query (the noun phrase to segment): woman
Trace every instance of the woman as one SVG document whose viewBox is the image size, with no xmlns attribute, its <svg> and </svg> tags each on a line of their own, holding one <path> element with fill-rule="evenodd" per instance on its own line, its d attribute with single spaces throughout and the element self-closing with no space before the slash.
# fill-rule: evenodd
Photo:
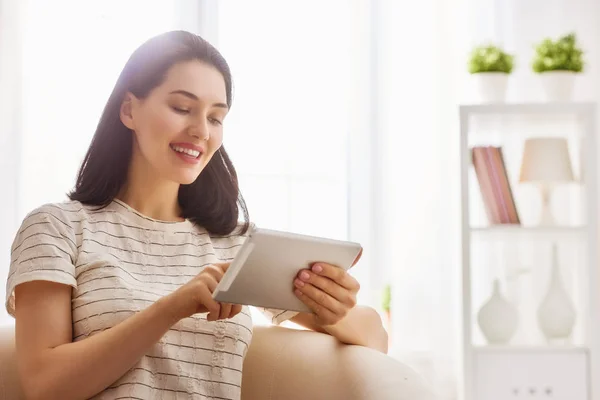
<svg viewBox="0 0 600 400">
<path fill-rule="evenodd" d="M 194 398 L 239 399 L 243 360 L 252 337 L 252 322 L 248 307 L 216 303 L 210 296 L 243 241 L 248 227 L 248 213 L 238 187 L 235 169 L 222 146 L 223 122 L 232 103 L 232 81 L 228 65 L 215 48 L 196 35 L 179 31 L 156 36 L 138 48 L 127 62 L 108 101 L 68 202 L 43 205 L 26 216 L 12 246 L 11 266 L 7 284 L 7 311 L 16 318 L 16 341 L 19 370 L 28 399 L 107 399 Z M 337 337 L 341 342 L 369 346 L 386 352 L 386 334 L 377 315 L 372 309 L 354 306 L 359 285 L 355 279 L 330 265 L 318 264 L 300 272 L 294 283 L 297 295 L 316 312 L 309 314 L 262 309 L 277 324 L 289 319 L 305 327 Z M 240 209 L 245 223 L 238 223 Z"/>
</svg>

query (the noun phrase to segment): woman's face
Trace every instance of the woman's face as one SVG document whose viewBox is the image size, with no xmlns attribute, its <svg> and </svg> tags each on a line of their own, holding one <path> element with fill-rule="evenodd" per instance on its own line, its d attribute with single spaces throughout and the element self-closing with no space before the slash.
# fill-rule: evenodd
<svg viewBox="0 0 600 400">
<path fill-rule="evenodd" d="M 224 78 L 218 70 L 207 64 L 195 60 L 174 65 L 168 72 L 166 78 L 162 84 L 151 91 L 145 99 L 138 99 L 128 93 L 121 109 L 121 121 L 134 132 L 132 162 L 144 163 L 143 168 L 155 176 L 181 184 L 192 184 L 222 144 L 223 129 L 222 124 L 228 110 L 226 102 L 226 88 Z"/>
</svg>

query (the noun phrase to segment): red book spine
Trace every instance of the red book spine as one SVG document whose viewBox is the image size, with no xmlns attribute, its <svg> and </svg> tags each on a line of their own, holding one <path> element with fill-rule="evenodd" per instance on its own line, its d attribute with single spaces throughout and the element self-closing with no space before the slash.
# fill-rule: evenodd
<svg viewBox="0 0 600 400">
<path fill-rule="evenodd" d="M 509 214 L 508 207 L 502 195 L 501 180 L 500 171 L 498 166 L 493 161 L 493 151 L 491 146 L 487 146 L 485 149 L 485 160 L 488 170 L 491 182 L 495 200 L 498 207 L 500 218 L 500 223 L 510 223 L 510 218 Z"/>
<path fill-rule="evenodd" d="M 484 147 L 474 147 L 472 150 L 472 160 L 482 196 L 485 210 L 490 223 L 492 224 L 496 224 L 500 223 L 500 216 L 494 195 L 489 172 L 485 160 Z"/>
</svg>

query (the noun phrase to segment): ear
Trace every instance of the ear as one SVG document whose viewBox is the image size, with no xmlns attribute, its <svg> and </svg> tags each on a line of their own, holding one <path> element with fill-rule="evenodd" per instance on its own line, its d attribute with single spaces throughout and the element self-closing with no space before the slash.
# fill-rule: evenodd
<svg viewBox="0 0 600 400">
<path fill-rule="evenodd" d="M 134 106 L 137 99 L 131 92 L 127 92 L 121 104 L 120 111 L 120 119 L 125 126 L 133 131 L 135 129 L 134 112 Z"/>
</svg>

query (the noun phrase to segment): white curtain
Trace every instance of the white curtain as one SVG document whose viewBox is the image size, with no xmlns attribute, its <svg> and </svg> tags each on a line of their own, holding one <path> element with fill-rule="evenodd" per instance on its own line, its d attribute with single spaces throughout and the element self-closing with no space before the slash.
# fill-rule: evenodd
<svg viewBox="0 0 600 400">
<path fill-rule="evenodd" d="M 407 3 L 389 0 L 377 3 L 378 28 L 377 107 L 379 161 L 375 174 L 379 183 L 376 207 L 379 211 L 376 243 L 379 261 L 387 270 L 386 280 L 392 284 L 391 326 L 392 342 L 390 353 L 423 373 L 443 400 L 456 397 L 460 357 L 460 309 L 461 305 L 460 270 L 460 207 L 458 105 L 461 101 L 466 64 L 466 51 L 468 32 L 466 0 L 427 0 Z"/>
<path fill-rule="evenodd" d="M 19 205 L 21 215 L 44 202 L 61 201 L 74 183 L 77 170 L 88 146 L 101 113 L 119 74 L 132 51 L 147 38 L 174 27 L 175 21 L 174 8 L 169 2 L 145 1 L 141 0 L 88 2 L 72 0 L 61 0 L 49 2 L 41 0 L 26 0 L 24 13 L 25 19 L 23 42 L 23 74 L 28 78 L 23 81 L 22 144 L 20 174 L 21 187 Z"/>
<path fill-rule="evenodd" d="M 57 0 L 50 2 L 42 0 L 5 0 L 0 3 L 0 160 L 0 176 L 4 193 L 0 201 L 0 256 L 0 276 L 3 282 L 0 289 L 3 301 L 12 240 L 24 215 L 32 209 L 48 202 L 62 201 L 75 182 L 77 170 L 93 134 L 100 114 L 121 69 L 132 51 L 144 40 L 155 34 L 173 28 L 180 22 L 176 18 L 176 8 L 169 2 L 139 0 L 90 2 L 71 0 Z M 13 323 L 1 306 L 0 311 L 0 324 Z"/>
<path fill-rule="evenodd" d="M 0 261 L 0 277 L 2 281 L 0 288 L 0 297 L 4 299 L 6 273 L 8 269 L 8 261 L 10 257 L 10 247 L 12 243 L 14 233 L 18 225 L 18 200 L 19 180 L 16 172 L 20 163 L 20 156 L 21 144 L 20 137 L 21 85 L 21 65 L 20 60 L 21 54 L 22 22 L 22 3 L 10 0 L 1 0 L 0 5 L 0 181 L 4 193 L 0 197 Z M 0 313 L 0 325 L 8 323 L 9 319 L 2 306 Z"/>
<path fill-rule="evenodd" d="M 242 192 L 247 200 L 252 220 L 259 226 L 339 239 L 363 240 L 365 236 L 355 235 L 350 226 L 352 219 L 350 213 L 351 164 L 364 165 L 364 159 L 349 159 L 353 138 L 365 135 L 365 121 L 370 118 L 368 76 L 369 35 L 368 2 L 345 0 L 286 2 L 270 0 L 232 1 L 210 3 L 216 16 L 216 44 L 232 68 L 235 89 L 233 107 L 227 119 L 225 144 L 239 173 Z M 365 282 L 371 265 L 365 257 L 353 272 L 363 282 L 362 301 L 367 302 L 368 286 Z M 265 322 L 258 313 L 254 313 L 255 322 Z"/>
</svg>

